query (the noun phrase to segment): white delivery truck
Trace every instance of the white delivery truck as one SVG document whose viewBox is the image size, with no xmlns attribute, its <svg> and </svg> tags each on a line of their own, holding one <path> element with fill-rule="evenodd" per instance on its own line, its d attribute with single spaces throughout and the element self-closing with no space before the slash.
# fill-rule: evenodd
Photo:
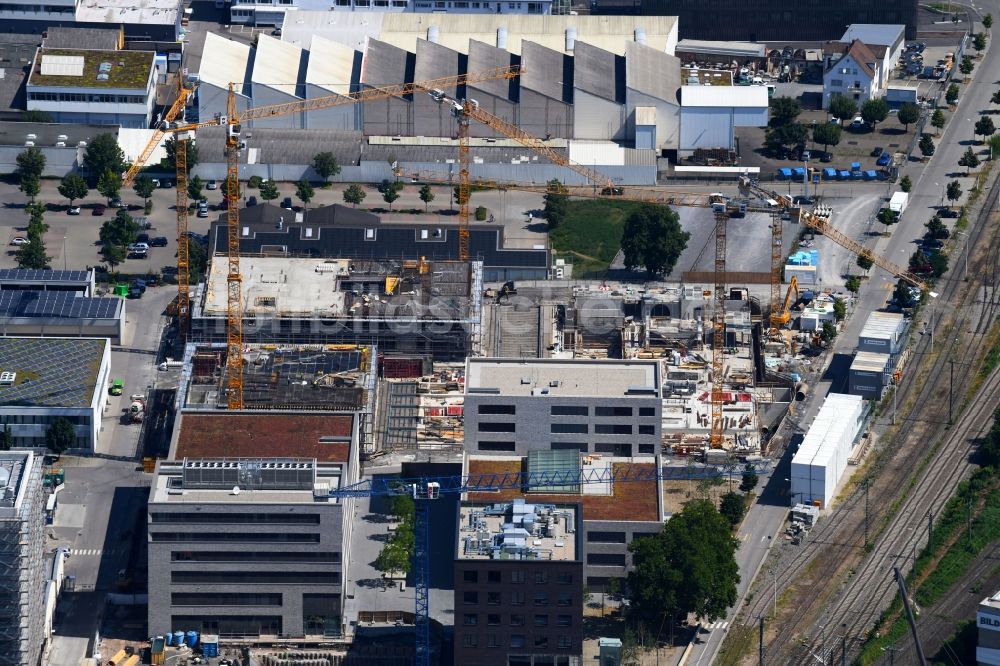
<svg viewBox="0 0 1000 666">
<path fill-rule="evenodd" d="M 908 204 L 908 193 L 904 192 L 894 192 L 889 202 L 889 209 L 901 216 Z"/>
</svg>

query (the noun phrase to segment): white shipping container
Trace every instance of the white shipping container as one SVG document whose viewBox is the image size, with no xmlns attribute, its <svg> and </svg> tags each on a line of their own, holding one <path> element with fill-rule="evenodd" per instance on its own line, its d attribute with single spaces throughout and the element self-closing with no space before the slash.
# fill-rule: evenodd
<svg viewBox="0 0 1000 666">
<path fill-rule="evenodd" d="M 825 508 L 832 501 L 836 488 L 846 469 L 853 443 L 860 431 L 863 411 L 863 399 L 859 396 L 831 393 L 827 397 L 792 460 L 790 477 L 792 500 L 808 504 L 818 503 Z"/>
</svg>

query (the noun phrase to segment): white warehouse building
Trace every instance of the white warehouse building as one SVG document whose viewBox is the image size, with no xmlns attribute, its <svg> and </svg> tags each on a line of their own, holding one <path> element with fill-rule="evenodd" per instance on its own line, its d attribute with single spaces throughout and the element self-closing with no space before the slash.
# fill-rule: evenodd
<svg viewBox="0 0 1000 666">
<path fill-rule="evenodd" d="M 834 393 L 829 393 L 791 462 L 791 496 L 794 501 L 826 507 L 832 502 L 838 485 L 847 467 L 847 463 L 853 444 L 861 429 L 865 413 L 862 396 Z"/>
<path fill-rule="evenodd" d="M 700 85 L 682 85 L 681 90 L 679 157 L 689 157 L 697 150 L 715 150 L 732 151 L 736 149 L 735 132 L 736 127 L 762 127 L 768 124 L 768 94 L 766 86 Z"/>
</svg>

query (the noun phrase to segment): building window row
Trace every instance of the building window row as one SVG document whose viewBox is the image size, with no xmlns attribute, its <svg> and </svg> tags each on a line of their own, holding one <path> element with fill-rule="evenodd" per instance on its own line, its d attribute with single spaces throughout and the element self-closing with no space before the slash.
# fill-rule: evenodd
<svg viewBox="0 0 1000 666">
<path fill-rule="evenodd" d="M 279 563 L 341 563 L 341 552 L 271 552 L 251 550 L 246 551 L 171 551 L 171 561 L 176 562 L 256 562 Z"/>
<path fill-rule="evenodd" d="M 0 12 L 33 13 L 52 13 L 73 15 L 76 9 L 72 6 L 32 5 L 23 5 L 7 3 L 0 3 Z"/>
<path fill-rule="evenodd" d="M 171 571 L 171 582 L 177 584 L 197 584 L 202 583 L 225 584 L 298 584 L 321 585 L 340 585 L 340 574 L 336 572 L 245 571 Z"/>
<path fill-rule="evenodd" d="M 176 606 L 282 606 L 282 594 L 278 593 L 273 594 L 259 593 L 201 593 L 175 592 L 171 595 L 171 605 Z"/>
<path fill-rule="evenodd" d="M 598 423 L 594 425 L 594 434 L 615 435 L 629 435 L 633 434 L 633 425 L 629 423 L 614 424 Z M 550 423 L 550 432 L 553 434 L 589 434 L 589 424 L 585 423 Z M 655 435 L 655 425 L 638 425 L 638 434 L 643 435 Z"/>
<path fill-rule="evenodd" d="M 505 404 L 479 404 L 477 410 L 480 415 L 516 415 L 516 409 L 515 405 Z"/>
<path fill-rule="evenodd" d="M 163 524 L 178 523 L 182 524 L 195 523 L 234 524 L 265 524 L 280 525 L 285 524 L 308 525 L 319 525 L 321 521 L 320 514 L 292 513 L 233 513 L 211 512 L 156 512 L 150 514 L 150 522 Z"/>
<path fill-rule="evenodd" d="M 463 571 L 463 582 L 469 584 L 480 583 L 480 569 L 468 569 Z M 490 584 L 503 584 L 503 576 L 501 570 L 486 570 L 485 581 Z M 515 584 L 523 584 L 527 582 L 527 577 L 524 570 L 510 570 L 509 582 Z M 573 574 L 569 572 L 560 572 L 555 575 L 555 581 L 559 584 L 572 584 L 574 580 Z M 551 575 L 545 571 L 536 571 L 534 575 L 534 583 L 539 584 L 548 584 Z"/>
<path fill-rule="evenodd" d="M 174 543 L 186 542 L 209 543 L 220 543 L 224 542 L 243 543 L 320 543 L 320 534 L 286 533 L 218 533 L 202 531 L 200 532 L 150 532 L 150 538 L 151 542 Z"/>
<path fill-rule="evenodd" d="M 506 423 L 478 422 L 478 432 L 509 433 L 515 432 L 515 423 Z"/>
<path fill-rule="evenodd" d="M 555 614 L 554 625 L 561 627 L 568 627 L 573 626 L 573 616 L 570 614 Z M 508 622 L 509 626 L 520 627 L 526 625 L 526 618 L 524 614 L 513 613 L 508 616 Z M 550 614 L 534 614 L 532 624 L 536 627 L 548 627 L 550 623 Z M 463 626 L 479 626 L 479 614 L 473 613 L 465 613 L 463 616 Z M 502 626 L 502 615 L 498 613 L 497 614 L 489 613 L 486 616 L 486 626 Z"/>
<path fill-rule="evenodd" d="M 0 426 L 7 425 L 48 425 L 58 416 L 51 414 L 9 414 L 3 416 L 0 422 Z M 60 417 L 65 419 L 74 425 L 81 426 L 86 426 L 91 424 L 91 418 L 87 415 L 65 415 Z"/>
<path fill-rule="evenodd" d="M 531 656 L 518 655 L 509 657 L 507 662 L 509 666 L 526 666 L 539 665 L 545 663 L 555 666 L 568 666 L 570 657 L 551 657 L 545 662 L 541 661 L 536 657 L 533 661 Z M 546 635 L 531 636 L 530 646 L 537 650 L 547 650 L 550 646 L 550 637 Z M 525 636 L 521 634 L 514 634 L 509 636 L 509 648 L 521 649 L 529 646 Z M 480 647 L 479 635 L 472 633 L 463 633 L 462 646 L 466 648 L 476 648 Z M 494 634 L 488 634 L 482 644 L 489 648 L 500 648 L 504 647 L 502 638 Z M 555 644 L 558 649 L 568 649 L 572 647 L 572 637 L 565 635 L 556 636 Z"/>
<path fill-rule="evenodd" d="M 516 449 L 516 444 L 512 441 L 483 441 L 478 443 L 478 450 L 492 452 L 514 452 Z"/>
<path fill-rule="evenodd" d="M 63 93 L 32 91 L 28 93 L 28 100 L 35 101 L 72 102 L 116 104 L 146 104 L 147 98 L 143 96 L 131 95 L 93 94 L 69 93 Z"/>
</svg>

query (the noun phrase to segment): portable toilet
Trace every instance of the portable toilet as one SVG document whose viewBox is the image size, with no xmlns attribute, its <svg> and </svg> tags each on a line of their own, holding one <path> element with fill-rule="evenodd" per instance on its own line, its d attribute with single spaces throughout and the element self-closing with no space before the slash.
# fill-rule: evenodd
<svg viewBox="0 0 1000 666">
<path fill-rule="evenodd" d="M 599 640 L 599 662 L 600 666 L 620 666 L 622 662 L 622 640 L 615 638 L 600 637 Z"/>
<path fill-rule="evenodd" d="M 203 634 L 201 637 L 202 652 L 205 657 L 218 657 L 218 645 L 219 639 L 218 635 Z"/>
<path fill-rule="evenodd" d="M 127 297 L 129 293 L 129 285 L 126 283 L 118 283 L 113 287 L 113 292 L 115 296 L 123 297 Z"/>
</svg>

